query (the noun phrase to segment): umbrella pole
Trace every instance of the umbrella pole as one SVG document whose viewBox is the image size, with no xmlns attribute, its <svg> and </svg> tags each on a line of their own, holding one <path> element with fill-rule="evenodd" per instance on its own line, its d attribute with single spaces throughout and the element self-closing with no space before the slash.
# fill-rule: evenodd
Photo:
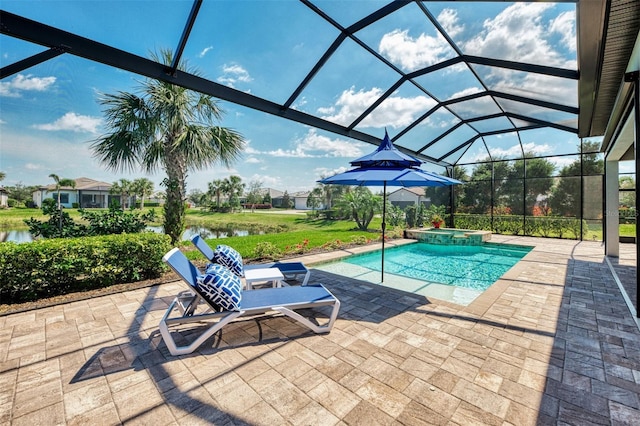
<svg viewBox="0 0 640 426">
<path fill-rule="evenodd" d="M 385 236 L 386 224 L 385 220 L 386 216 L 386 181 L 384 181 L 383 186 L 383 201 L 382 224 L 382 247 L 381 270 L 381 282 L 384 282 L 384 262 L 385 240 Z"/>
</svg>

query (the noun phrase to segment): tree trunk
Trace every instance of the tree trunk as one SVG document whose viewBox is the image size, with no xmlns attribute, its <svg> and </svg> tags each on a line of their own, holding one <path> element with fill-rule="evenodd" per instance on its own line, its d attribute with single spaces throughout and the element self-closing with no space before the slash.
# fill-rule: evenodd
<svg viewBox="0 0 640 426">
<path fill-rule="evenodd" d="M 164 232 L 171 237 L 171 241 L 173 245 L 177 245 L 181 238 L 185 225 L 185 208 L 184 204 L 186 200 L 186 161 L 178 150 L 173 149 L 173 144 L 171 140 L 165 141 L 165 166 L 167 177 L 163 183 L 166 187 L 166 198 L 164 208 Z"/>
</svg>

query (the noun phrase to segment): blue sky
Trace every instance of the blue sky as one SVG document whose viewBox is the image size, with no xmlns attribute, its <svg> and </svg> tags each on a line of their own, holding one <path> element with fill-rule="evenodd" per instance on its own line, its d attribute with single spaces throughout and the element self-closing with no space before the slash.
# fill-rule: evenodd
<svg viewBox="0 0 640 426">
<path fill-rule="evenodd" d="M 100 94 L 136 90 L 142 77 L 69 55 L 63 55 L 0 81 L 0 171 L 7 173 L 3 185 L 52 183 L 49 174 L 54 173 L 66 178 L 86 177 L 111 182 L 124 178 L 149 177 L 160 191 L 161 174 L 149 176 L 141 172 L 121 173 L 110 172 L 92 158 L 89 143 L 105 132 L 102 112 L 98 101 Z M 204 1 L 183 57 L 206 78 L 282 104 L 338 35 L 336 30 L 298 1 Z M 259 181 L 265 186 L 292 192 L 313 189 L 318 178 L 348 169 L 350 161 L 373 150 L 374 146 L 222 101 L 225 114 L 221 124 L 239 131 L 248 142 L 241 160 L 228 169 L 218 166 L 189 174 L 188 189 L 206 190 L 207 183 L 236 173 L 246 182 Z M 574 4 L 536 4 L 431 2 L 426 5 L 465 53 L 576 69 Z M 162 49 L 175 49 L 191 7 L 192 1 L 62 1 L 2 0 L 3 9 L 145 57 Z M 341 124 L 348 124 L 398 79 L 398 75 L 374 60 L 360 46 L 349 40 L 331 57 L 326 66 L 294 102 L 295 108 Z M 408 73 L 456 55 L 413 3 L 392 15 L 364 29 L 357 35 L 400 69 Z M 408 85 L 403 85 L 355 129 L 383 138 L 385 127 L 393 137 L 437 101 Z M 517 72 L 478 67 L 478 72 L 497 88 L 515 93 L 527 93 L 546 100 L 550 86 L 554 95 L 577 106 L 576 83 L 546 77 L 521 75 Z M 421 79 L 421 83 L 442 100 L 481 90 L 469 70 L 454 67 Z M 579 139 L 567 132 L 539 130 L 520 133 L 525 148 L 543 155 L 556 155 L 574 151 Z M 388 2 L 354 0 L 313 2 L 346 27 Z M 446 113 L 439 113 L 406 134 L 402 143 L 415 148 L 452 123 Z M 1 35 L 0 42 L 2 67 L 39 52 L 45 48 Z M 488 137 L 485 144 L 495 153 L 509 157 L 517 155 L 517 136 Z M 461 160 L 468 162 L 486 156 L 486 147 L 480 142 L 469 149 Z M 427 164 L 423 168 L 440 172 L 440 168 Z M 481 102 L 468 108 L 487 108 Z M 558 167 L 569 160 L 557 158 Z"/>
</svg>

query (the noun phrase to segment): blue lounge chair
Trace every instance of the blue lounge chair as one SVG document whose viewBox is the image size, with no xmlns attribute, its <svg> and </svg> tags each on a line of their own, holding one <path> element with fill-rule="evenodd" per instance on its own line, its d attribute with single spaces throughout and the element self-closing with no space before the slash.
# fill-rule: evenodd
<svg viewBox="0 0 640 426">
<path fill-rule="evenodd" d="M 162 258 L 182 279 L 189 286 L 188 290 L 179 294 L 169 306 L 159 325 L 161 335 L 172 355 L 190 354 L 210 337 L 236 318 L 272 312 L 280 313 L 293 319 L 316 333 L 330 333 L 339 311 L 340 303 L 322 284 L 314 284 L 303 286 L 292 286 L 277 288 L 269 288 L 257 291 L 241 291 L 237 310 L 219 310 L 220 306 L 215 304 L 198 283 L 198 279 L 203 276 L 196 266 L 191 263 L 178 248 L 174 248 Z M 217 320 L 191 343 L 185 346 L 178 346 L 168 327 L 172 325 L 207 321 Z M 327 322 L 321 325 L 299 314 L 294 310 L 330 306 L 332 309 Z M 180 312 L 178 316 L 171 316 L 175 309 Z M 199 313 L 203 304 L 206 309 Z"/>
<path fill-rule="evenodd" d="M 304 275 L 302 278 L 302 286 L 307 285 L 310 276 L 310 272 L 302 262 L 273 262 L 269 263 L 252 265 L 243 265 L 243 269 L 268 268 L 278 268 L 286 280 L 297 280 L 299 275 Z M 214 262 L 214 251 L 200 235 L 196 235 L 191 238 L 193 244 L 210 262 Z"/>
</svg>

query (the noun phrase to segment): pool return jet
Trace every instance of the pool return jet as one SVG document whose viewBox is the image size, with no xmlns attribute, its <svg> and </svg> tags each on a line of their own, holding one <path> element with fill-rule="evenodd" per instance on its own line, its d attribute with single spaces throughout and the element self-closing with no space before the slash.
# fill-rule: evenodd
<svg viewBox="0 0 640 426">
<path fill-rule="evenodd" d="M 414 157 L 404 153 L 395 148 L 385 128 L 385 136 L 376 150 L 369 154 L 350 162 L 354 169 L 319 180 L 320 183 L 327 184 L 357 186 L 383 186 L 382 238 L 381 281 L 384 282 L 384 254 L 386 223 L 386 186 L 397 187 L 407 187 L 450 186 L 463 183 L 458 180 L 420 169 L 419 166 L 424 162 Z"/>
</svg>

